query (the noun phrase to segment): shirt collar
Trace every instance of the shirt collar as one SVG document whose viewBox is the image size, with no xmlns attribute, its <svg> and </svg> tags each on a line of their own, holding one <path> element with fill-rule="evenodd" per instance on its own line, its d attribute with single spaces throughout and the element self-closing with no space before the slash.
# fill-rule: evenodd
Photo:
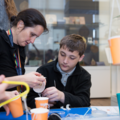
<svg viewBox="0 0 120 120">
<path fill-rule="evenodd" d="M 71 75 L 74 71 L 76 67 L 76 65 L 73 69 L 73 70 L 67 73 L 61 70 L 61 69 L 58 62 L 57 63 L 57 68 L 60 72 L 62 74 L 66 74 Z"/>
</svg>

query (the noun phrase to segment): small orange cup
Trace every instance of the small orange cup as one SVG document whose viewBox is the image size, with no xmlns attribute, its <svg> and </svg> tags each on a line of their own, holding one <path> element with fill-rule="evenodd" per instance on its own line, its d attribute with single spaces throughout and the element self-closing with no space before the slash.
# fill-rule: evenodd
<svg viewBox="0 0 120 120">
<path fill-rule="evenodd" d="M 23 115 L 23 108 L 21 98 L 20 97 L 15 100 L 9 103 L 8 105 L 13 117 L 15 118 L 19 117 Z"/>
<path fill-rule="evenodd" d="M 48 108 L 48 97 L 39 97 L 35 98 L 35 100 L 36 108 L 40 108 L 40 107 L 44 108 Z"/>
<path fill-rule="evenodd" d="M 44 108 L 37 108 L 29 110 L 31 111 L 31 114 L 32 120 L 48 120 L 48 114 L 49 110 Z"/>
</svg>

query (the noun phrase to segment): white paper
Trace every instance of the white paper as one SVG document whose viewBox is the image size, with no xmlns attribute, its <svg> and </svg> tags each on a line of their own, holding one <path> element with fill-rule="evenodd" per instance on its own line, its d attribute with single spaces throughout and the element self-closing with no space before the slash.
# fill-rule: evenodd
<svg viewBox="0 0 120 120">
<path fill-rule="evenodd" d="M 104 106 L 106 107 L 103 106 L 101 107 L 91 107 L 92 110 L 101 110 L 107 112 L 108 115 L 119 115 L 119 110 L 118 106 L 106 106 L 108 107 Z"/>
</svg>

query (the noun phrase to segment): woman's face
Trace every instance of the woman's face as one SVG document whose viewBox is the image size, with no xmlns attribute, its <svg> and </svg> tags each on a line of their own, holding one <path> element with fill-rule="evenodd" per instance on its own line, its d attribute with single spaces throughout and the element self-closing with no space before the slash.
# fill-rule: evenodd
<svg viewBox="0 0 120 120">
<path fill-rule="evenodd" d="M 16 36 L 17 44 L 21 46 L 25 46 L 29 44 L 30 43 L 34 43 L 35 39 L 41 35 L 43 33 L 44 29 L 41 25 L 37 25 L 33 27 L 26 27 L 20 31 L 16 33 L 18 34 Z"/>
</svg>

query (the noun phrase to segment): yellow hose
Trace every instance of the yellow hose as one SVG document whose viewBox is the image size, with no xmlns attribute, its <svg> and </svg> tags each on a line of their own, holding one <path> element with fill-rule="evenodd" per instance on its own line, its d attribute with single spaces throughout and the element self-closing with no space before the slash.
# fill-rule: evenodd
<svg viewBox="0 0 120 120">
<path fill-rule="evenodd" d="M 30 90 L 30 89 L 27 83 L 23 82 L 13 81 L 2 81 L 2 83 L 12 84 L 23 85 L 26 87 L 26 91 L 25 91 L 22 93 L 8 100 L 1 103 L 0 102 L 0 107 L 4 106 L 5 105 L 18 98 L 24 96 L 22 97 L 26 97 Z"/>
</svg>

